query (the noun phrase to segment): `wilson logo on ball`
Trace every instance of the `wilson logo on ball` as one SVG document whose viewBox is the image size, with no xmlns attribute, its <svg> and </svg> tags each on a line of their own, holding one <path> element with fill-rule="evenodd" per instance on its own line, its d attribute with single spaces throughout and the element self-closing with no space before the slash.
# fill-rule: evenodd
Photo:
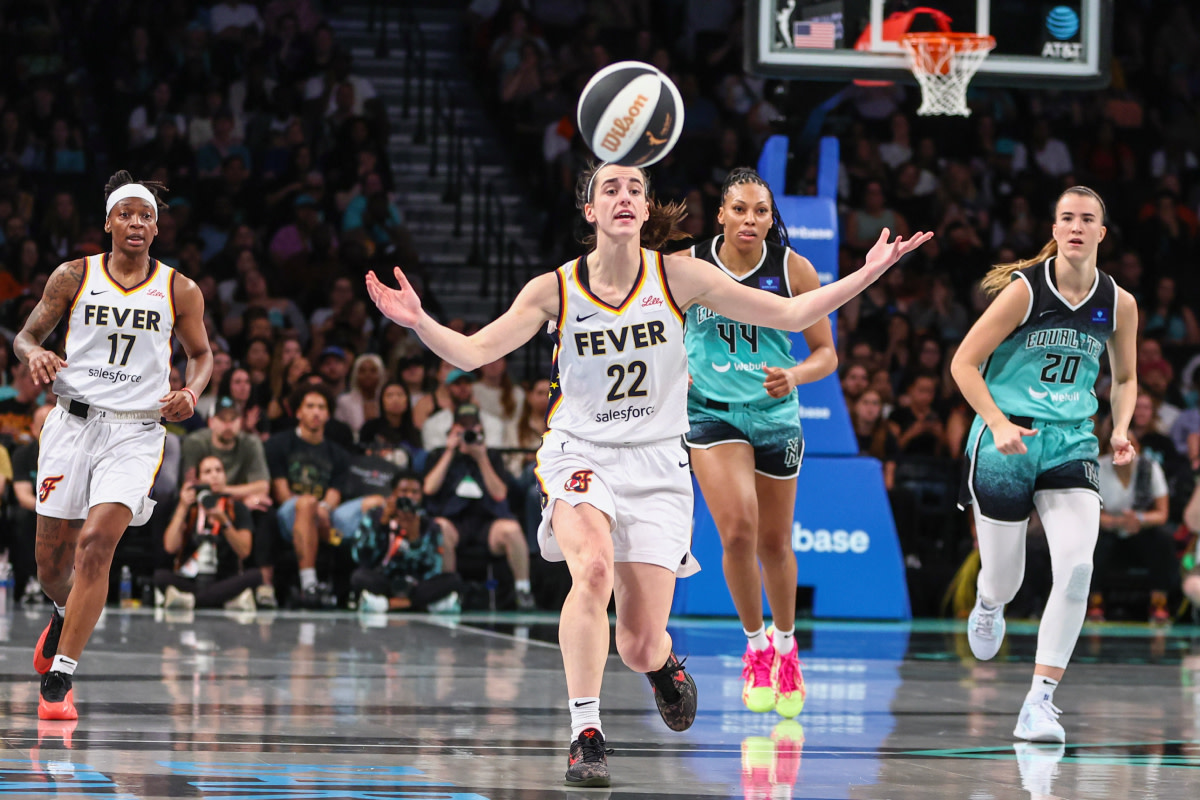
<svg viewBox="0 0 1200 800">
<path fill-rule="evenodd" d="M 630 166 L 649 166 L 667 155 L 678 139 L 682 129 L 683 105 L 677 88 L 664 74 L 648 63 L 627 61 L 611 65 L 595 73 L 581 94 L 577 110 L 578 128 L 592 152 L 604 162 Z"/>
</svg>

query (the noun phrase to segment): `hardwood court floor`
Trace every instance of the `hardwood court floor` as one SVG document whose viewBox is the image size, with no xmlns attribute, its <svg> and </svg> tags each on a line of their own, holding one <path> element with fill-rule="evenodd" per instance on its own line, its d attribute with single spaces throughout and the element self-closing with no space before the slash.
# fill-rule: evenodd
<svg viewBox="0 0 1200 800">
<path fill-rule="evenodd" d="M 810 623 L 797 633 L 810 695 L 797 725 L 740 708 L 740 651 L 745 642 L 735 621 L 679 620 L 671 630 L 700 688 L 700 715 L 691 731 L 673 734 L 659 720 L 645 679 L 626 670 L 614 655 L 606 674 L 602 710 L 614 779 L 610 791 L 561 787 L 569 725 L 554 616 L 441 618 L 339 614 L 107 611 L 82 660 L 75 688 L 79 723 L 39 723 L 31 651 L 48 613 L 18 609 L 0 615 L 0 673 L 8 687 L 0 707 L 0 797 L 264 800 L 540 800 L 583 797 L 622 800 L 698 798 L 815 798 L 1008 800 L 1018 798 L 1192 798 L 1200 796 L 1200 629 L 1181 626 L 1158 632 L 1141 625 L 1088 626 L 1056 700 L 1070 740 L 1065 748 L 1015 743 L 1010 733 L 1030 678 L 1034 628 L 1010 622 L 1007 648 L 992 663 L 978 664 L 968 655 L 962 623 L 932 622 L 905 624 Z"/>
</svg>

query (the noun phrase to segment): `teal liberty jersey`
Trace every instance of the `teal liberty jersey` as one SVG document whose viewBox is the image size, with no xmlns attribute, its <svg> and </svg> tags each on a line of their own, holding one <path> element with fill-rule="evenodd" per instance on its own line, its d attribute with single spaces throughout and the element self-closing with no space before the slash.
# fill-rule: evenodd
<svg viewBox="0 0 1200 800">
<path fill-rule="evenodd" d="M 797 364 L 791 354 L 791 340 L 788 332 L 733 321 L 695 303 L 687 311 L 685 341 L 693 384 L 692 393 L 708 399 L 729 403 L 754 403 L 770 399 L 763 386 L 766 366 L 788 368 Z M 765 243 L 762 257 L 757 265 L 745 275 L 738 276 L 725 267 L 718 256 L 723 234 L 690 248 L 693 256 L 713 264 L 735 280 L 747 286 L 789 297 L 792 293 L 787 268 L 790 249 L 774 243 Z"/>
<path fill-rule="evenodd" d="M 1110 276 L 1098 270 L 1091 291 L 1077 306 L 1071 306 L 1057 289 L 1052 258 L 1014 273 L 1013 279 L 1026 281 L 1031 296 L 1025 319 L 999 346 L 980 369 L 997 406 L 1007 415 L 1059 422 L 1082 421 L 1092 416 L 1099 406 L 1093 389 L 1100 369 L 1100 358 L 1115 327 L 1117 294 L 1116 284 Z"/>
</svg>

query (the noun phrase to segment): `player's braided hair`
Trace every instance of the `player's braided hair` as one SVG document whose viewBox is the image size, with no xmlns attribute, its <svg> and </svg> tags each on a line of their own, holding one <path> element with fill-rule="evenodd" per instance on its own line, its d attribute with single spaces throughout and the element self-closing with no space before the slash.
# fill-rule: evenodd
<svg viewBox="0 0 1200 800">
<path fill-rule="evenodd" d="M 782 219 L 772 191 L 767 183 L 752 167 L 736 167 L 729 172 L 721 188 L 720 202 L 722 206 L 730 189 L 735 185 L 748 184 L 755 184 L 763 187 L 767 190 L 771 203 L 773 223 L 770 233 L 774 233 L 777 243 L 790 248 L 790 240 L 787 233 L 787 229 Z"/>
<path fill-rule="evenodd" d="M 640 243 L 642 247 L 653 250 L 657 250 L 668 241 L 688 238 L 688 234 L 677 227 L 686 215 L 686 206 L 682 203 L 661 203 L 653 198 L 650 193 L 650 178 L 646 170 L 636 166 L 641 175 L 649 210 L 649 217 L 642 226 L 640 234 Z M 575 190 L 576 207 L 582 212 L 585 206 L 594 201 L 595 178 L 599 171 L 610 164 L 589 162 L 588 167 L 580 173 Z M 592 230 L 579 239 L 589 249 L 596 245 L 596 233 Z"/>
<path fill-rule="evenodd" d="M 1013 274 L 1018 271 L 1042 262 L 1049 258 L 1058 254 L 1058 243 L 1052 237 L 1033 258 L 993 266 L 984 277 L 980 286 L 988 296 L 997 294 L 1011 282 Z M 1078 185 L 1067 189 L 1056 199 L 1054 207 L 1056 216 L 1058 204 L 1068 193 L 1092 198 L 1097 202 L 1100 208 L 1102 224 L 1107 217 L 1105 203 L 1098 193 L 1086 186 Z"/>
<path fill-rule="evenodd" d="M 130 172 L 126 170 L 119 170 L 111 176 L 105 186 L 105 199 L 106 203 L 111 194 L 122 186 L 133 183 L 138 183 L 147 189 L 156 199 L 159 211 L 164 210 L 167 206 L 161 199 L 159 193 L 169 191 L 165 185 L 157 181 L 135 181 Z"/>
</svg>

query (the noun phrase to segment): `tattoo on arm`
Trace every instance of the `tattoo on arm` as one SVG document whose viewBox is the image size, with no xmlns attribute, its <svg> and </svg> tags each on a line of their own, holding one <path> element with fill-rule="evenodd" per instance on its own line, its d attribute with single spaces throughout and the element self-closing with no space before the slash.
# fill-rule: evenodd
<svg viewBox="0 0 1200 800">
<path fill-rule="evenodd" d="M 22 361 L 26 361 L 29 350 L 40 346 L 53 331 L 63 316 L 67 313 L 83 282 L 85 271 L 85 260 L 79 259 L 61 264 L 52 274 L 47 282 L 41 299 L 30 314 L 20 332 L 14 340 L 14 350 Z"/>
</svg>

